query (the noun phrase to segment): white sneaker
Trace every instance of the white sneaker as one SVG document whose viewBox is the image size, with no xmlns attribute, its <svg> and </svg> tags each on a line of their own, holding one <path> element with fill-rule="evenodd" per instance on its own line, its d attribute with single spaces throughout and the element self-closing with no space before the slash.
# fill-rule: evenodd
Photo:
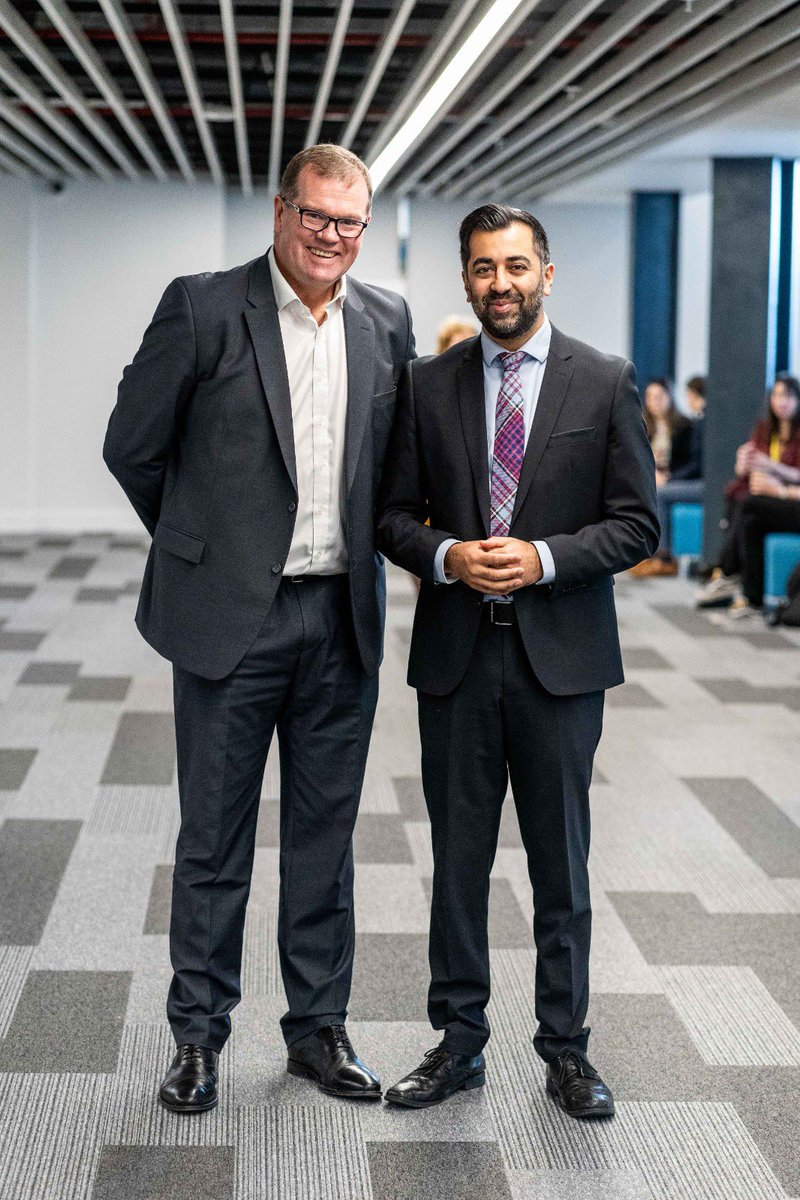
<svg viewBox="0 0 800 1200">
<path fill-rule="evenodd" d="M 726 615 L 730 620 L 739 621 L 760 615 L 759 610 L 750 605 L 748 601 L 745 597 L 740 595 L 733 601 L 728 610 Z"/>
<path fill-rule="evenodd" d="M 695 599 L 696 608 L 708 608 L 728 606 L 740 595 L 740 576 L 726 576 L 717 568 L 711 578 L 696 594 Z"/>
</svg>

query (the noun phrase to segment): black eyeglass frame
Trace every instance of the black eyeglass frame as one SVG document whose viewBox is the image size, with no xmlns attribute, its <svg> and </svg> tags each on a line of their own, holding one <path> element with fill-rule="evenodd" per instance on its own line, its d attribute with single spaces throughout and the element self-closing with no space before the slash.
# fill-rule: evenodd
<svg viewBox="0 0 800 1200">
<path fill-rule="evenodd" d="M 346 240 L 355 240 L 363 235 L 364 230 L 368 227 L 369 222 L 364 222 L 354 218 L 347 217 L 335 218 L 312 208 L 302 208 L 280 195 L 281 202 L 299 214 L 301 223 L 304 227 L 316 232 L 322 232 L 330 223 L 334 224 L 338 236 Z M 325 223 L 318 228 L 306 225 L 303 219 L 305 213 L 311 213 L 324 219 Z M 340 221 L 360 226 L 359 232 L 355 234 L 345 234 L 340 229 Z"/>
</svg>

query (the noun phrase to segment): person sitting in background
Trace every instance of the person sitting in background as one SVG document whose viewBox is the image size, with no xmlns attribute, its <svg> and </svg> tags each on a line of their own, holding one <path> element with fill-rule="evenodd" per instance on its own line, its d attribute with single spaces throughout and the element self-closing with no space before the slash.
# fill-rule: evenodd
<svg viewBox="0 0 800 1200">
<path fill-rule="evenodd" d="M 457 315 L 453 315 L 446 318 L 442 323 L 437 334 L 437 346 L 436 353 L 440 354 L 460 342 L 475 336 L 478 331 L 476 327 L 468 318 Z"/>
<path fill-rule="evenodd" d="M 635 577 L 647 577 L 676 574 L 678 567 L 669 550 L 670 525 L 669 516 L 671 505 L 679 500 L 696 500 L 699 486 L 702 495 L 702 414 L 704 410 L 705 381 L 700 377 L 693 377 L 686 389 L 691 385 L 698 407 L 697 427 L 675 409 L 669 382 L 665 378 L 650 379 L 644 391 L 644 414 L 647 431 L 656 464 L 656 477 L 661 539 L 657 554 L 632 568 L 629 574 Z"/>
<path fill-rule="evenodd" d="M 697 594 L 696 603 L 699 608 L 730 606 L 730 616 L 735 619 L 747 616 L 761 608 L 763 600 L 763 539 L 769 532 L 800 532 L 800 382 L 793 376 L 783 373 L 778 375 L 768 395 L 766 413 L 755 427 L 749 440 L 737 450 L 735 470 L 736 478 L 726 487 L 729 514 L 726 537 L 719 564 L 708 582 Z"/>
</svg>

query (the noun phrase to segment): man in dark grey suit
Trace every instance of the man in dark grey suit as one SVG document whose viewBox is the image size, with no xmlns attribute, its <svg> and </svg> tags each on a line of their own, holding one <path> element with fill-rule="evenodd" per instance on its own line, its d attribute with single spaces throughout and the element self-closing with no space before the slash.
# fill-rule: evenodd
<svg viewBox="0 0 800 1200">
<path fill-rule="evenodd" d="M 430 941 L 429 1017 L 444 1038 L 417 1069 L 387 1092 L 388 1101 L 420 1108 L 484 1082 L 489 968 L 487 929 L 489 878 L 509 775 L 527 857 L 535 905 L 537 1051 L 547 1064 L 547 1090 L 572 1117 L 613 1114 L 613 1097 L 587 1059 L 588 968 L 591 916 L 588 880 L 589 788 L 594 753 L 601 733 L 604 690 L 623 681 L 611 577 L 653 553 L 658 543 L 654 469 L 631 364 L 592 349 L 552 328 L 542 306 L 554 278 L 545 231 L 531 213 L 489 204 L 470 213 L 461 226 L 462 278 L 483 333 L 435 358 L 410 363 L 403 374 L 379 515 L 379 544 L 389 558 L 421 577 L 407 676 L 418 692 L 423 784 L 432 827 L 434 870 Z"/>
<path fill-rule="evenodd" d="M 173 664 L 181 819 L 174 876 L 170 946 L 174 975 L 166 1007 L 178 1050 L 159 1095 L 172 1111 L 199 1112 L 217 1103 L 217 1057 L 230 1031 L 230 1012 L 239 1000 L 243 929 L 253 861 L 260 788 L 270 741 L 277 726 L 281 760 L 281 816 L 279 952 L 289 1009 L 282 1020 L 290 1073 L 310 1078 L 331 1095 L 379 1099 L 380 1082 L 356 1057 L 345 1030 L 354 945 L 352 839 L 377 696 L 385 607 L 384 564 L 374 545 L 375 494 L 390 433 L 399 371 L 415 352 L 408 307 L 398 295 L 348 278 L 370 218 L 371 186 L 365 166 L 340 146 L 320 146 L 301 152 L 286 168 L 275 204 L 274 245 L 266 255 L 234 270 L 177 279 L 167 288 L 133 363 L 126 368 L 105 442 L 104 457 L 153 538 L 135 621 L 146 640 Z"/>
</svg>

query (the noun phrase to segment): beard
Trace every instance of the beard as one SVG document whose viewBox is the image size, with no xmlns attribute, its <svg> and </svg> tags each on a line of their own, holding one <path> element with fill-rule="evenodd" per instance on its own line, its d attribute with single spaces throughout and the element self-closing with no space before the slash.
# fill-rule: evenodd
<svg viewBox="0 0 800 1200">
<path fill-rule="evenodd" d="M 481 299 L 471 298 L 471 303 L 474 313 L 489 336 L 496 340 L 515 340 L 531 330 L 538 319 L 542 309 L 544 293 L 544 279 L 541 277 L 535 290 L 522 298 L 514 310 L 503 316 L 494 315 L 490 306 L 492 302 L 501 298 L 500 294 L 490 292 Z"/>
</svg>

